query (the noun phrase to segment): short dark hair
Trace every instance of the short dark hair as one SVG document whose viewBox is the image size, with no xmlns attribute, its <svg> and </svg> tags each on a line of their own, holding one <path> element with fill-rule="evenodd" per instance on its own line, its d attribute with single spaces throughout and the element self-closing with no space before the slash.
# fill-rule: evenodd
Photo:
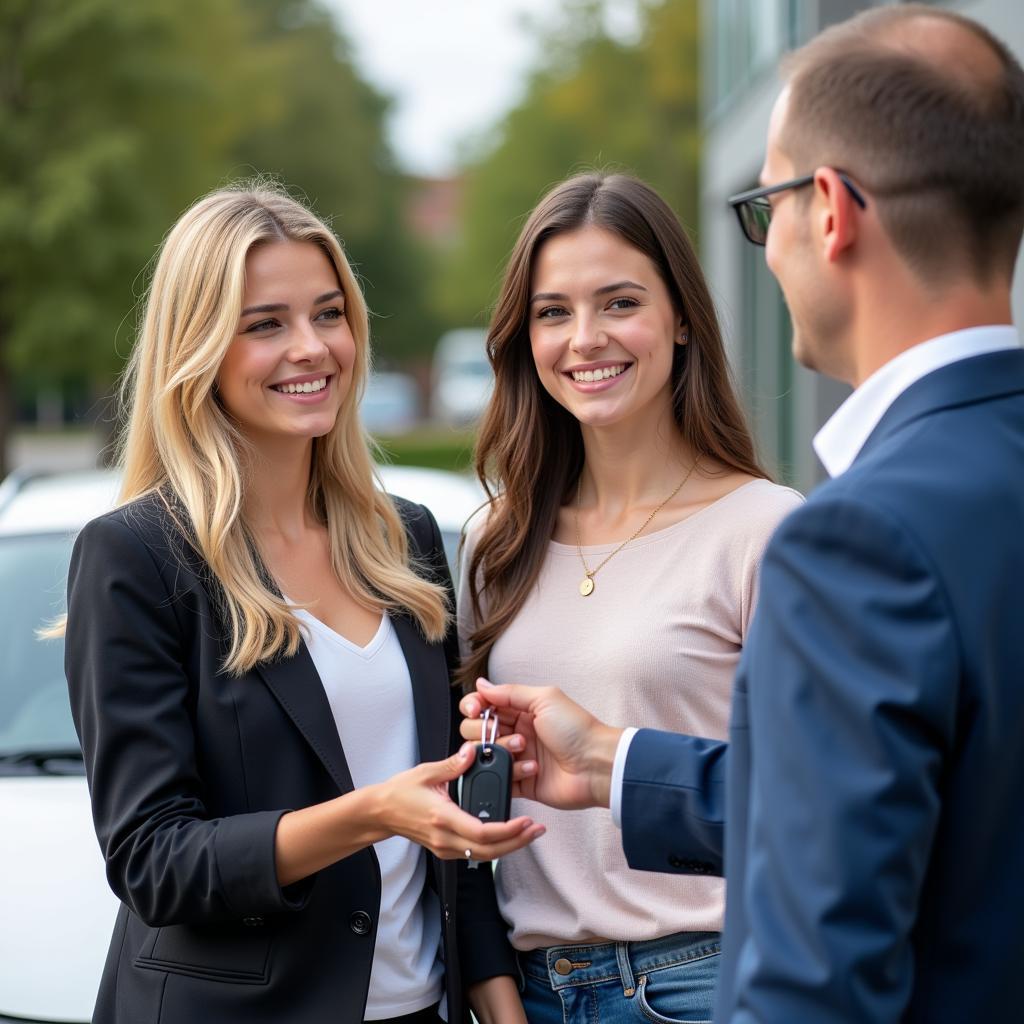
<svg viewBox="0 0 1024 1024">
<path fill-rule="evenodd" d="M 876 199 L 879 218 L 896 248 L 922 279 L 936 284 L 964 271 L 982 283 L 997 275 L 1012 276 L 1024 224 L 1024 71 L 1005 45 L 980 24 L 961 15 L 916 3 L 871 9 L 830 28 L 785 58 L 782 66 L 791 90 L 779 144 L 800 174 L 822 164 L 844 169 Z M 975 65 L 943 66 L 912 44 L 910 20 L 924 17 L 954 23 L 990 49 L 997 72 L 991 75 Z"/>
</svg>

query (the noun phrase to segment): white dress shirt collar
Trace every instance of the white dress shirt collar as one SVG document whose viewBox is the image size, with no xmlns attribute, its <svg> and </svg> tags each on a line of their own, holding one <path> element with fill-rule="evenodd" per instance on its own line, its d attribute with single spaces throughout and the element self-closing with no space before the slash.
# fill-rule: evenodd
<svg viewBox="0 0 1024 1024">
<path fill-rule="evenodd" d="M 837 477 L 848 469 L 874 429 L 895 400 L 914 383 L 931 372 L 951 363 L 974 356 L 1020 347 L 1022 342 L 1014 325 L 992 325 L 966 329 L 939 336 L 914 346 L 898 355 L 875 372 L 852 393 L 819 431 L 813 440 L 814 449 L 830 476 Z"/>
</svg>

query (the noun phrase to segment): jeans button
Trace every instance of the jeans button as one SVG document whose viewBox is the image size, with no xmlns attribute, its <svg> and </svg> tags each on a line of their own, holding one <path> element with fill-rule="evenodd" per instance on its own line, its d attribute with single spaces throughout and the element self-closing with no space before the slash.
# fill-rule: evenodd
<svg viewBox="0 0 1024 1024">
<path fill-rule="evenodd" d="M 363 911 L 357 911 L 351 915 L 349 923 L 353 933 L 360 936 L 368 934 L 371 929 L 372 921 L 369 915 Z"/>
<path fill-rule="evenodd" d="M 554 964 L 554 969 L 559 975 L 566 976 L 571 973 L 573 969 L 571 961 L 565 958 L 558 958 Z"/>
</svg>

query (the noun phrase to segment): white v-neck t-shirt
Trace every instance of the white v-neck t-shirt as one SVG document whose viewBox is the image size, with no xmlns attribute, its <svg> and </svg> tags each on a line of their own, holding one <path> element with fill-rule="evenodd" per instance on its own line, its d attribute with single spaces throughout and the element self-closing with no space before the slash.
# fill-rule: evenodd
<svg viewBox="0 0 1024 1024">
<path fill-rule="evenodd" d="M 355 788 L 379 783 L 420 763 L 411 680 L 404 654 L 388 616 L 384 614 L 376 634 L 365 648 L 351 642 L 302 609 L 294 609 L 305 633 L 306 645 L 326 693 Z M 427 867 L 425 849 L 402 836 L 394 836 L 373 845 L 381 870 L 381 896 L 375 948 L 364 1019 L 384 1019 L 410 1014 L 437 1003 L 442 997 L 444 969 L 440 954 L 441 925 L 435 895 L 425 885 Z"/>
</svg>

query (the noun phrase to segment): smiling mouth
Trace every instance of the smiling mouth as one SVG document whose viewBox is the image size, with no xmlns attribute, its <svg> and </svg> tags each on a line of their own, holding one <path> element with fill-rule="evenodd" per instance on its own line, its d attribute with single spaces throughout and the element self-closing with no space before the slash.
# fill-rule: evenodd
<svg viewBox="0 0 1024 1024">
<path fill-rule="evenodd" d="M 330 375 L 297 384 L 288 383 L 276 385 L 272 385 L 270 389 L 285 394 L 307 394 L 319 392 L 326 388 Z"/>
<path fill-rule="evenodd" d="M 566 373 L 576 382 L 595 382 L 619 376 L 632 364 L 622 363 L 591 370 L 573 370 Z"/>
</svg>

